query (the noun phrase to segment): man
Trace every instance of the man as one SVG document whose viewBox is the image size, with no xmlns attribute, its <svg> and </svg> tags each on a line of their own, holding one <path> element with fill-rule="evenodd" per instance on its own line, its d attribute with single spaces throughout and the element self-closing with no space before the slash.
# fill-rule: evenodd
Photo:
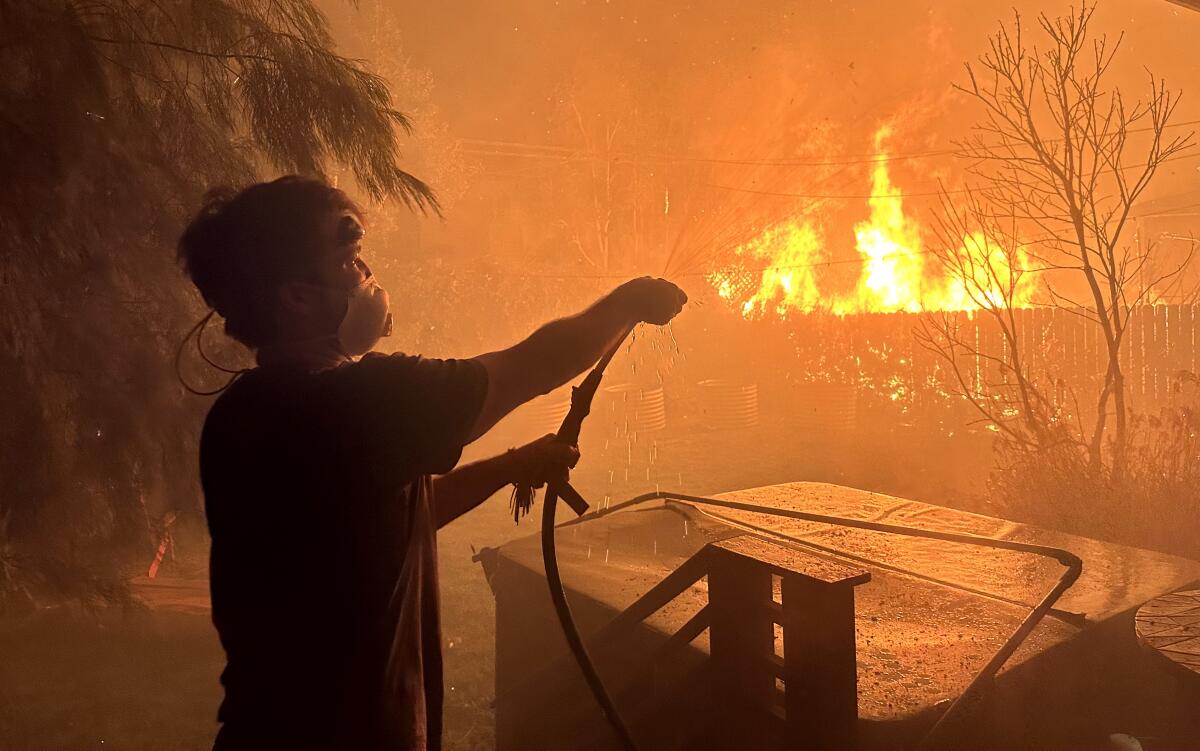
<svg viewBox="0 0 1200 751">
<path fill-rule="evenodd" d="M 211 571 L 213 619 L 227 654 L 217 749 L 438 749 L 441 737 L 442 674 L 436 569 L 436 529 L 478 505 L 509 482 L 539 484 L 573 463 L 578 453 L 551 436 L 492 459 L 455 469 L 462 449 L 517 406 L 562 384 L 589 368 L 628 327 L 642 321 L 664 324 L 680 311 L 687 297 L 668 281 L 644 278 L 626 283 L 576 316 L 548 323 L 516 346 L 463 361 L 369 353 L 390 323 L 386 298 L 359 257 L 363 233 L 359 211 L 343 193 L 315 179 L 287 177 L 211 197 L 180 239 L 179 254 L 185 269 L 208 303 L 224 318 L 227 333 L 253 349 L 259 366 L 238 378 L 213 405 L 205 422 L 200 449 L 201 477 L 212 540 Z"/>
</svg>

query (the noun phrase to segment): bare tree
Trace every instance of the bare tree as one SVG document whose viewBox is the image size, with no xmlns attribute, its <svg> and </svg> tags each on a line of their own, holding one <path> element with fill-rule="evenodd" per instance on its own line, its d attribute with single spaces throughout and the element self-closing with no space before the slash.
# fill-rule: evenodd
<svg viewBox="0 0 1200 751">
<path fill-rule="evenodd" d="M 1152 246 L 1140 245 L 1132 239 L 1130 212 L 1161 165 L 1192 145 L 1192 133 L 1169 139 L 1165 133 L 1180 96 L 1150 73 L 1147 97 L 1128 104 L 1120 91 L 1105 83 L 1121 39 L 1088 38 L 1093 7 L 1086 5 L 1061 18 L 1038 17 L 1045 50 L 1027 45 L 1019 15 L 998 30 L 978 65 L 966 64 L 968 83 L 956 87 L 983 107 L 984 115 L 960 150 L 975 184 L 964 197 L 943 194 L 934 252 L 985 316 L 999 327 L 1003 350 L 984 352 L 977 342 L 967 340 L 950 317 L 929 323 L 918 336 L 948 363 L 965 397 L 1006 436 L 1032 451 L 1065 441 L 1083 448 L 1092 471 L 1107 469 L 1117 478 L 1123 473 L 1128 440 L 1128 406 L 1120 355 L 1132 307 L 1153 301 L 1189 258 L 1156 275 Z M 1031 363 L 1022 361 L 1014 310 L 1036 269 L 1038 285 L 1054 307 L 1084 318 L 1086 326 L 1097 326 L 1105 355 L 1096 393 L 1087 396 L 1090 418 L 1085 420 L 1073 393 L 1051 393 L 1062 380 L 1036 377 Z M 981 383 L 965 371 L 983 360 L 1000 380 Z"/>
<path fill-rule="evenodd" d="M 1016 311 L 1025 290 L 1035 282 L 1022 251 L 1020 231 L 1011 217 L 1004 221 L 992 213 L 984 198 L 973 190 L 953 200 L 944 195 L 934 226 L 936 241 L 933 252 L 950 276 L 959 283 L 963 303 L 973 309 L 998 334 L 997 341 L 981 341 L 977 333 L 982 329 L 961 313 L 945 313 L 923 317 L 915 333 L 919 342 L 939 355 L 948 365 L 956 391 L 967 398 L 980 417 L 1014 444 L 1032 451 L 1049 442 L 1052 426 L 1062 417 L 1054 402 L 1048 400 L 1035 376 L 1035 368 L 1021 356 Z"/>
</svg>

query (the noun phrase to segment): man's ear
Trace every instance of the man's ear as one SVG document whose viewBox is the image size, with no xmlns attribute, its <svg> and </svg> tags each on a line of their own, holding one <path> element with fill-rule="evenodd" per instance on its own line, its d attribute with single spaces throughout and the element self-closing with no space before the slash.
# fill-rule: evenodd
<svg viewBox="0 0 1200 751">
<path fill-rule="evenodd" d="M 285 315 L 295 317 L 311 315 L 320 303 L 318 290 L 312 284 L 295 280 L 289 280 L 282 283 L 277 289 L 276 296 L 280 311 Z"/>
</svg>

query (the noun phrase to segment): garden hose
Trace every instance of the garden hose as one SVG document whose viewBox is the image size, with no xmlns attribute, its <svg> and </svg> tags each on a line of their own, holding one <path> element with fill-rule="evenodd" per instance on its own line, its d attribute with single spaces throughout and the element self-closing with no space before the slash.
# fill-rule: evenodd
<svg viewBox="0 0 1200 751">
<path fill-rule="evenodd" d="M 1030 611 L 1010 636 L 936 722 L 919 744 L 920 749 L 932 748 L 953 727 L 951 722 L 978 702 L 995 675 L 1047 614 L 1060 597 L 1081 575 L 1083 563 L 1079 557 L 1065 549 L 969 534 L 917 528 L 683 494 L 657 492 L 638 497 L 588 516 L 590 520 L 636 505 L 654 500 L 673 501 L 783 517 L 871 531 L 1031 554 L 1053 559 L 1066 568 L 1058 581 Z M 542 516 L 541 537 L 542 554 L 551 599 L 568 645 L 588 685 L 625 750 L 637 751 L 631 732 L 621 717 L 599 674 L 578 630 L 565 594 L 557 559 L 555 540 L 555 517 L 558 500 L 563 499 L 581 516 L 588 511 L 588 505 L 565 478 L 548 481 Z M 628 335 L 630 328 L 614 343 L 580 385 L 572 388 L 571 407 L 556 435 L 572 445 L 577 445 L 583 419 L 587 416 L 605 369 Z M 576 519 L 566 524 L 576 524 L 586 520 Z"/>
</svg>

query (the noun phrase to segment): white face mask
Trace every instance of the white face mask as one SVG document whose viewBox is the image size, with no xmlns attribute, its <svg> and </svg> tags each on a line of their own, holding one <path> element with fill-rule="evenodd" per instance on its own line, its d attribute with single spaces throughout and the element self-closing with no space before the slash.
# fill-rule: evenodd
<svg viewBox="0 0 1200 751">
<path fill-rule="evenodd" d="M 392 320 L 389 310 L 389 298 L 387 292 L 371 277 L 350 292 L 345 313 L 338 329 L 338 339 L 343 352 L 350 356 L 359 356 L 369 352 L 380 339 L 391 334 Z"/>
</svg>

